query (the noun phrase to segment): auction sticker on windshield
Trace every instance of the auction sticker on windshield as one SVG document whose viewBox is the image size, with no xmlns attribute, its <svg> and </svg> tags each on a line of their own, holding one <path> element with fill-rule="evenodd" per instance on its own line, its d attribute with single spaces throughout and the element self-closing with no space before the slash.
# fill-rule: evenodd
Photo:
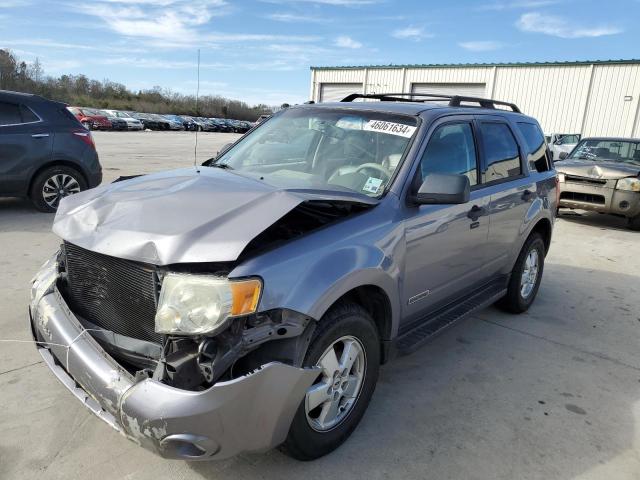
<svg viewBox="0 0 640 480">
<path fill-rule="evenodd" d="M 383 182 L 383 181 L 384 180 L 373 177 L 369 177 L 362 189 L 362 190 L 373 194 L 377 194 L 379 189 Z"/>
<path fill-rule="evenodd" d="M 379 120 L 369 120 L 364 126 L 364 130 L 388 134 L 410 138 L 416 130 L 416 127 L 399 123 L 390 122 Z"/>
</svg>

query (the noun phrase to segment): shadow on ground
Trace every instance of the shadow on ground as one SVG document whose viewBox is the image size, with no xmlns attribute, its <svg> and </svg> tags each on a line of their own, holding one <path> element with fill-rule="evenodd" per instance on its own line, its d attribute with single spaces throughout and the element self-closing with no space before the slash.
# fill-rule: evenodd
<svg viewBox="0 0 640 480">
<path fill-rule="evenodd" d="M 612 229 L 628 231 L 627 224 L 628 222 L 626 218 L 592 212 L 577 210 L 561 209 L 559 213 L 559 218 L 574 223 L 587 226 L 598 227 L 602 229 Z"/>
<path fill-rule="evenodd" d="M 310 463 L 299 463 L 277 452 L 242 457 L 222 462 L 185 464 L 194 472 L 207 479 L 248 478 L 257 473 L 262 478 L 326 478 L 327 472 L 339 472 L 341 478 L 492 478 L 538 478 L 571 479 L 581 475 L 594 478 L 637 478 L 640 466 L 635 450 L 638 441 L 637 422 L 640 394 L 640 360 L 637 354 L 640 302 L 638 277 L 548 263 L 539 297 L 529 313 L 519 316 L 505 314 L 492 307 L 458 325 L 417 352 L 384 367 L 374 399 L 361 425 L 346 444 L 329 456 Z M 624 299 L 617 299 L 620 292 L 626 292 Z"/>
</svg>

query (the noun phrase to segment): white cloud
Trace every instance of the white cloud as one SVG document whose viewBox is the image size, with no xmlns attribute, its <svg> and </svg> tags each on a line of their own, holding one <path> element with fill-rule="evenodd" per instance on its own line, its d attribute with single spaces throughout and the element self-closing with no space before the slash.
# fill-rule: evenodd
<svg viewBox="0 0 640 480">
<path fill-rule="evenodd" d="M 41 62 L 43 70 L 48 74 L 55 74 L 62 73 L 67 74 L 71 70 L 79 68 L 83 66 L 82 62 L 75 60 L 46 60 Z"/>
<path fill-rule="evenodd" d="M 67 49 L 89 51 L 96 51 L 118 53 L 143 53 L 147 50 L 141 48 L 129 46 L 105 45 L 95 45 L 76 43 L 57 42 L 49 39 L 27 38 L 28 39 L 6 40 L 0 40 L 0 45 L 10 46 L 12 45 L 40 47 L 55 49 Z"/>
<path fill-rule="evenodd" d="M 307 15 L 303 15 L 291 13 L 276 13 L 272 14 L 268 14 L 265 18 L 276 21 L 290 23 L 303 22 L 312 23 L 326 23 L 330 21 L 328 18 L 319 17 Z"/>
<path fill-rule="evenodd" d="M 569 21 L 562 17 L 534 12 L 522 14 L 516 23 L 517 28 L 524 32 L 539 33 L 562 38 L 572 38 L 597 37 L 621 33 L 623 30 L 614 26 L 602 25 L 587 27 L 576 24 Z"/>
<path fill-rule="evenodd" d="M 213 17 L 222 15 L 226 13 L 227 2 L 223 0 L 195 0 L 191 2 L 168 0 L 136 0 L 124 3 L 118 0 L 104 0 L 96 3 L 82 4 L 76 7 L 83 13 L 100 18 L 110 29 L 122 35 L 170 40 L 175 39 L 180 39 L 197 34 L 197 28 L 210 22 Z"/>
<path fill-rule="evenodd" d="M 0 8 L 11 8 L 22 7 L 27 6 L 31 4 L 31 0 L 3 0 L 0 4 Z"/>
<path fill-rule="evenodd" d="M 343 6 L 358 6 L 369 5 L 373 4 L 380 3 L 381 0 L 262 0 L 263 2 L 280 4 L 287 3 L 312 3 L 324 5 Z"/>
<path fill-rule="evenodd" d="M 177 61 L 158 58 L 143 57 L 123 56 L 117 57 L 108 57 L 95 62 L 106 65 L 122 65 L 140 68 L 163 69 L 197 69 L 197 61 Z M 202 69 L 217 68 L 226 68 L 226 65 L 222 63 L 201 63 L 200 65 Z"/>
<path fill-rule="evenodd" d="M 362 43 L 354 40 L 348 36 L 340 36 L 335 39 L 334 46 L 341 48 L 358 49 L 362 47 Z"/>
<path fill-rule="evenodd" d="M 459 42 L 458 45 L 463 48 L 467 50 L 477 52 L 497 50 L 503 47 L 502 43 L 495 41 L 468 41 L 464 42 Z"/>
<path fill-rule="evenodd" d="M 426 33 L 422 27 L 410 26 L 404 28 L 395 30 L 392 34 L 393 37 L 400 39 L 408 39 L 412 40 L 417 41 L 433 36 L 432 34 Z"/>
<path fill-rule="evenodd" d="M 97 3 L 83 4 L 78 7 L 83 13 L 101 19 L 110 30 L 127 37 L 136 37 L 150 46 L 158 48 L 180 48 L 191 47 L 218 48 L 218 43 L 241 42 L 263 42 L 284 41 L 311 42 L 320 40 L 318 36 L 243 33 L 231 34 L 212 31 L 208 27 L 214 17 L 227 13 L 222 10 L 228 4 L 223 0 L 195 0 L 186 2 L 174 0 L 136 0 L 123 4 L 123 0 L 102 0 Z M 166 4 L 170 4 L 170 8 L 163 7 Z"/>
<path fill-rule="evenodd" d="M 523 9 L 538 8 L 552 5 L 557 4 L 559 0 L 518 0 L 514 1 L 508 1 L 491 3 L 483 5 L 478 9 L 483 10 L 492 10 L 497 11 L 513 9 Z"/>
</svg>

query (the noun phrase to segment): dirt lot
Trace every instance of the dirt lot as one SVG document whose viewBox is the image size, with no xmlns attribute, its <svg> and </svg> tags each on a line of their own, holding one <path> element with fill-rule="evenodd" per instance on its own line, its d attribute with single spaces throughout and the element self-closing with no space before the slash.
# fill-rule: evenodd
<svg viewBox="0 0 640 480">
<path fill-rule="evenodd" d="M 0 479 L 18 478 L 223 479 L 286 478 L 326 479 L 329 474 L 338 478 L 395 479 L 636 479 L 640 476 L 640 234 L 625 230 L 621 220 L 595 215 L 564 214 L 558 221 L 538 298 L 528 314 L 513 317 L 490 308 L 457 325 L 422 349 L 383 368 L 377 391 L 367 414 L 351 439 L 335 453 L 312 463 L 296 462 L 275 451 L 262 455 L 247 455 L 221 462 L 195 463 L 162 460 L 130 443 L 88 412 L 50 373 L 31 344 L 0 342 Z M 49 230 L 53 216 L 35 212 L 25 200 L 0 199 L 0 339 L 29 340 L 26 314 L 31 276 L 60 242 Z M 113 133 L 95 134 L 107 181 L 116 177 L 186 165 L 193 163 L 193 133 Z M 199 161 L 212 156 L 233 135 L 205 133 L 199 135 Z"/>
</svg>

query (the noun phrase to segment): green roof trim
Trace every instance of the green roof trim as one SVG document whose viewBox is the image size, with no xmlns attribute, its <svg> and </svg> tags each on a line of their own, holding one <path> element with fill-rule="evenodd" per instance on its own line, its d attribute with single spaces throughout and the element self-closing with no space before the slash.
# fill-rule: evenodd
<svg viewBox="0 0 640 480">
<path fill-rule="evenodd" d="M 344 66 L 311 66 L 309 70 L 348 70 L 371 69 L 390 69 L 413 68 L 443 68 L 496 67 L 530 67 L 553 66 L 583 66 L 607 64 L 640 64 L 640 59 L 620 59 L 618 60 L 611 59 L 607 60 L 564 61 L 538 62 L 524 62 L 502 63 L 473 63 L 451 64 L 400 64 L 378 65 Z"/>
</svg>

